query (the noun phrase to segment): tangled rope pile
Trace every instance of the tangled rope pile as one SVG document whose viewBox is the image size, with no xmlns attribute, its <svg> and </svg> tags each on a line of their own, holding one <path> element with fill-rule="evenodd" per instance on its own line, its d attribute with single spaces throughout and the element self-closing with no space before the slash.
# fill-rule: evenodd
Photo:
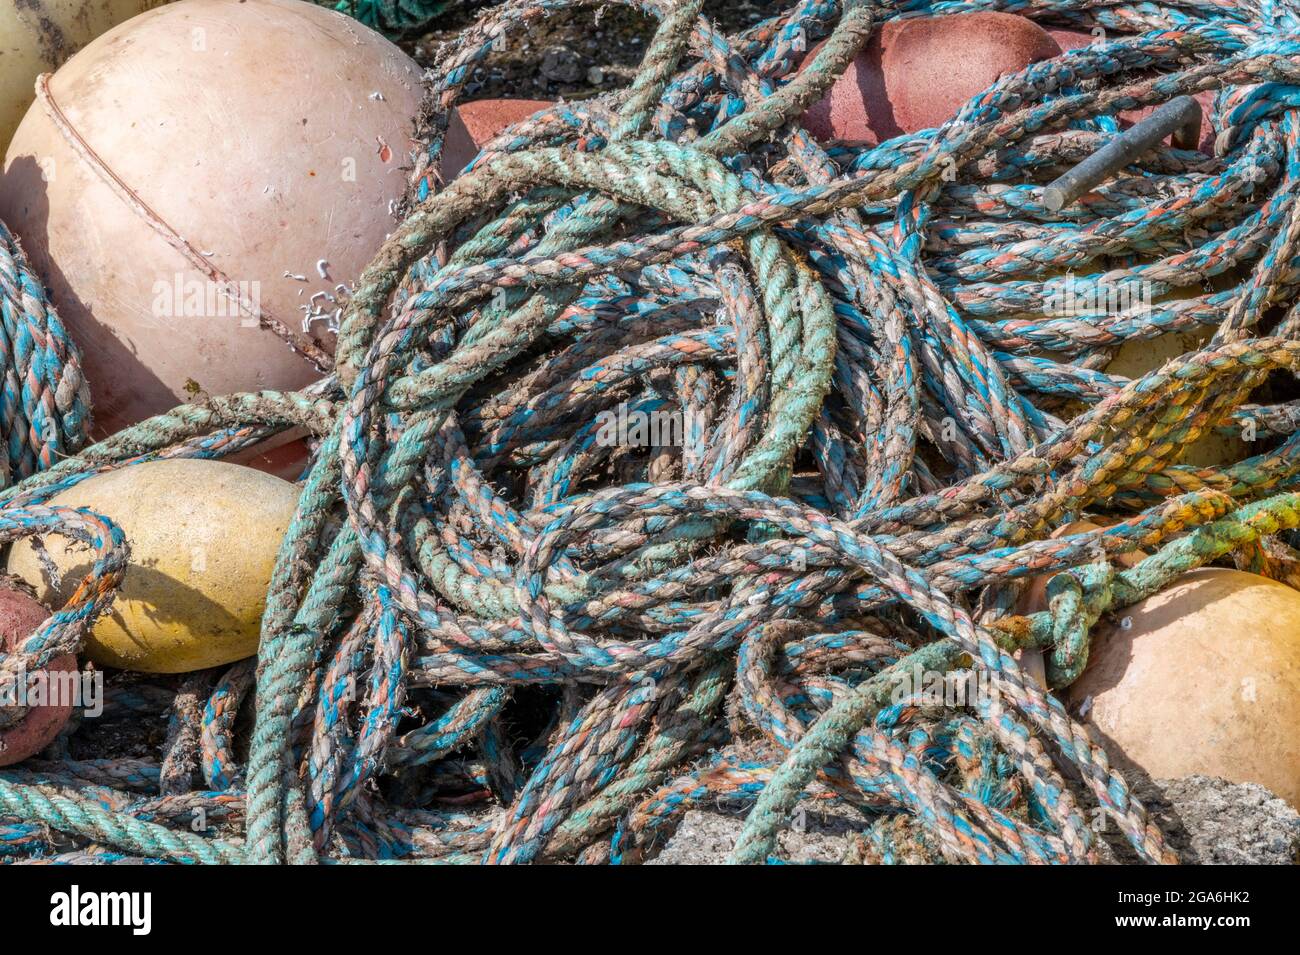
<svg viewBox="0 0 1300 955">
<path fill-rule="evenodd" d="M 0 854 L 49 861 L 237 861 L 632 862 L 652 856 L 687 808 L 720 800 L 751 804 L 732 861 L 766 862 L 803 797 L 836 800 L 865 812 L 861 861 L 1074 862 L 1098 859 L 1097 812 L 1117 825 L 1142 860 L 1174 858 L 1101 745 L 1017 663 L 1017 650 L 1043 648 L 1053 688 L 1068 685 L 1086 662 L 1089 626 L 1194 567 L 1231 555 L 1266 574 L 1300 520 L 1298 402 L 1284 398 L 1300 363 L 1296 244 L 1300 228 L 1300 46 L 1292 4 L 844 3 L 808 0 L 732 38 L 714 31 L 698 0 L 628 0 L 659 25 L 632 87 L 601 99 L 559 105 L 505 131 L 452 183 L 436 180 L 443 133 L 462 82 L 495 42 L 551 12 L 601 3 L 515 0 L 495 8 L 440 55 L 406 216 L 359 282 L 339 337 L 333 376 L 305 392 L 234 395 L 181 406 L 24 478 L 1 494 L 3 539 L 56 531 L 88 542 L 98 559 L 78 596 L 0 665 L 35 667 L 79 646 L 85 624 L 111 600 L 126 550 L 110 520 L 42 503 L 90 474 L 164 456 L 220 456 L 276 431 L 304 426 L 319 442 L 269 590 L 259 658 L 187 682 L 175 699 L 150 683 L 115 683 L 103 720 L 172 713 L 163 759 L 39 759 L 0 772 Z M 889 18 L 983 9 L 1104 31 L 1109 38 L 1003 78 L 944 126 L 870 147 L 816 144 L 796 122 Z M 1099 145 L 1123 110 L 1216 89 L 1217 157 L 1163 147 L 1059 215 L 1041 205 L 1041 186 Z M 1120 344 L 1201 329 L 1213 335 L 1204 346 L 1132 382 L 1104 370 Z M 1141 309 L 1057 315 L 1047 301 L 1062 270 L 1083 290 L 1146 287 L 1155 300 Z M 1212 467 L 1179 463 L 1182 450 L 1212 430 L 1250 427 L 1249 457 Z M 908 681 L 918 672 L 975 676 L 990 688 L 958 707 L 930 702 Z M 610 421 L 678 419 L 681 440 L 610 440 Z M 1019 585 L 1052 573 L 1052 610 L 1014 616 Z M 197 739 L 207 791 L 190 791 L 175 769 L 186 733 Z M 1110 527 L 1053 538 L 1051 531 L 1087 510 L 1106 512 Z M 1140 548 L 1156 552 L 1128 570 L 1111 562 Z M 255 711 L 246 760 L 237 716 Z M 829 37 L 800 72 L 801 51 Z"/>
</svg>

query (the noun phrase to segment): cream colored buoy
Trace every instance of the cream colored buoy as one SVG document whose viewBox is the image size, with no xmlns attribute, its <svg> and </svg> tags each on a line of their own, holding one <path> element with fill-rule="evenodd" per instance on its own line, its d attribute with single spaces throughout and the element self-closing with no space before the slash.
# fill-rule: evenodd
<svg viewBox="0 0 1300 955">
<path fill-rule="evenodd" d="M 9 0 L 0 4 L 0 151 L 5 148 L 34 97 L 34 83 L 40 74 L 56 70 L 83 46 L 112 27 L 142 12 L 165 4 L 170 0 Z"/>
<path fill-rule="evenodd" d="M 1187 330 L 1167 332 L 1151 339 L 1131 339 L 1120 347 L 1106 367 L 1107 373 L 1132 379 L 1136 379 L 1160 368 L 1170 360 L 1203 349 L 1214 335 L 1214 327 L 1201 326 Z M 1219 467 L 1242 460 L 1254 453 L 1240 436 L 1223 434 L 1216 429 L 1204 433 L 1180 452 L 1174 463 L 1199 467 Z M 1151 303 L 1155 306 L 1195 298 L 1209 291 L 1220 292 L 1233 288 L 1243 279 L 1234 269 L 1209 278 L 1204 284 L 1177 288 L 1157 298 Z"/>
<path fill-rule="evenodd" d="M 18 235 L 80 350 L 100 435 L 108 433 L 203 394 L 296 389 L 312 381 L 333 354 L 332 326 L 346 305 L 346 292 L 395 226 L 391 207 L 406 191 L 410 142 L 422 92 L 419 67 L 393 44 L 348 16 L 300 0 L 180 0 L 124 22 L 85 47 L 51 77 L 12 139 L 0 179 L 0 218 Z"/>
<path fill-rule="evenodd" d="M 1264 577 L 1234 570 L 1205 568 L 1185 574 L 1162 592 L 1104 619 L 1094 628 L 1088 665 L 1082 677 L 1068 689 L 1067 704 L 1097 730 L 1103 742 L 1111 744 L 1155 779 L 1199 774 L 1261 784 L 1300 808 L 1300 596 L 1300 591 Z"/>
<path fill-rule="evenodd" d="M 105 516 L 122 528 L 132 551 L 121 593 L 87 638 L 84 654 L 101 665 L 155 673 L 187 672 L 231 662 L 256 653 L 265 598 L 279 546 L 295 509 L 299 492 L 295 485 L 253 469 L 222 462 L 184 459 L 151 462 L 97 475 L 53 497 L 51 505 L 85 507 Z M 33 585 L 43 602 L 59 607 L 89 569 L 87 550 L 51 536 L 43 542 L 62 580 L 55 586 L 30 543 L 23 540 L 13 547 L 7 569 Z"/>
</svg>

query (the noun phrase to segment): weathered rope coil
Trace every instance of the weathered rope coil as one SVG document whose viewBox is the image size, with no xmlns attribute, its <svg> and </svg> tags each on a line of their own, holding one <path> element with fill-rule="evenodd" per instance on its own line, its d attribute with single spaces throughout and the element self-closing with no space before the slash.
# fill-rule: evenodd
<svg viewBox="0 0 1300 955">
<path fill-rule="evenodd" d="M 46 760 L 0 771 L 0 856 L 88 861 L 634 861 L 653 851 L 685 808 L 722 799 L 753 802 L 733 861 L 764 862 L 805 794 L 848 801 L 874 820 L 860 847 L 867 861 L 1067 862 L 1096 860 L 1096 811 L 1117 825 L 1143 860 L 1173 861 L 1161 835 L 1086 729 L 1017 665 L 1017 649 L 1043 647 L 1055 687 L 1078 675 L 1092 622 L 1202 565 L 1300 525 L 1300 404 L 1284 396 L 1300 365 L 1296 305 L 1300 167 L 1300 46 L 1292 4 L 838 3 L 808 0 L 733 38 L 717 33 L 699 0 L 630 0 L 660 24 L 633 86 L 603 99 L 559 105 L 509 129 L 451 184 L 435 179 L 447 115 L 466 77 L 496 41 L 552 11 L 600 4 L 550 0 L 503 3 L 442 51 L 405 218 L 360 281 L 339 336 L 335 377 L 304 393 L 235 395 L 179 407 L 63 459 L 10 446 L 16 483 L 1 494 L 0 535 L 74 533 L 100 550 L 83 602 L 58 612 L 4 667 L 77 648 L 84 626 L 109 600 L 126 551 L 109 520 L 42 506 L 54 492 L 98 471 L 164 455 L 221 455 L 275 431 L 304 426 L 320 440 L 271 585 L 259 655 L 217 678 L 198 729 L 207 791 L 162 795 L 156 762 Z M 1107 39 L 1003 78 L 942 127 L 870 147 L 819 146 L 795 122 L 888 18 L 993 8 L 1106 33 Z M 1216 89 L 1217 156 L 1160 148 L 1090 199 L 1056 214 L 1041 205 L 1042 186 L 1114 130 L 1116 112 Z M 1133 382 L 1103 370 L 1120 344 L 1198 328 L 1214 335 L 1204 346 Z M 38 292 L 0 259 L 5 328 L 45 327 L 67 375 L 76 358 Z M 970 674 L 990 687 L 964 706 L 934 707 L 905 688 L 916 671 Z M 1183 449 L 1213 428 L 1252 432 L 1247 458 L 1207 468 L 1178 462 Z M 1065 271 L 1078 295 L 1145 289 L 1143 307 L 1059 312 L 1051 300 Z M 1053 571 L 1058 614 L 1011 615 L 1017 581 Z M 58 418 L 73 452 L 84 406 L 9 401 L 29 421 Z M 671 441 L 609 440 L 610 422 L 679 421 Z M 105 717 L 160 711 L 169 703 L 123 684 Z M 1117 524 L 1057 539 L 1049 532 L 1086 509 L 1106 510 Z M 1155 553 L 1129 570 L 1110 560 L 1141 548 Z M 245 760 L 236 718 L 256 712 Z M 796 73 L 800 52 L 825 37 L 811 64 Z"/>
</svg>

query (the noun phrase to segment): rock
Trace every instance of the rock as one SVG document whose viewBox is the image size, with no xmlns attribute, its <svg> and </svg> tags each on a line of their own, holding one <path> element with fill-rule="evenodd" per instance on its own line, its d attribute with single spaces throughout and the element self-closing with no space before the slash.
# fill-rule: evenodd
<svg viewBox="0 0 1300 955">
<path fill-rule="evenodd" d="M 1196 775 L 1181 778 L 1152 780 L 1128 765 L 1123 769 L 1133 795 L 1144 805 L 1184 864 L 1214 865 L 1290 865 L 1300 862 L 1300 813 L 1264 787 L 1251 783 L 1235 783 L 1219 778 Z M 1104 834 L 1104 857 L 1107 862 L 1136 863 L 1136 854 L 1117 828 L 1111 825 Z"/>
<path fill-rule="evenodd" d="M 540 74 L 549 81 L 563 83 L 575 83 L 587 73 L 582 57 L 567 46 L 557 45 L 549 47 L 544 51 L 539 70 Z"/>
<path fill-rule="evenodd" d="M 1201 776 L 1152 781 L 1139 771 L 1124 768 L 1134 796 L 1144 804 L 1184 864 L 1257 864 L 1286 865 L 1300 862 L 1300 813 L 1262 786 Z M 805 800 L 806 828 L 802 834 L 787 830 L 779 837 L 782 858 L 792 862 L 854 863 L 860 854 L 859 834 L 867 830 L 871 821 L 847 807 L 828 807 Z M 744 825 L 743 815 L 724 813 L 713 808 L 688 810 L 675 833 L 647 865 L 724 865 Z M 1115 825 L 1105 829 L 1098 847 L 1101 862 L 1137 864 L 1137 855 Z"/>
<path fill-rule="evenodd" d="M 778 835 L 779 856 L 789 862 L 842 864 L 850 848 L 848 836 L 865 830 L 870 823 L 860 812 L 844 804 L 834 805 L 824 800 L 804 800 L 797 808 L 803 823 L 803 832 L 789 826 Z M 706 810 L 693 809 L 686 813 L 676 831 L 654 858 L 646 861 L 651 865 L 712 865 L 725 863 L 744 825 L 744 814 L 728 814 L 711 808 Z"/>
</svg>

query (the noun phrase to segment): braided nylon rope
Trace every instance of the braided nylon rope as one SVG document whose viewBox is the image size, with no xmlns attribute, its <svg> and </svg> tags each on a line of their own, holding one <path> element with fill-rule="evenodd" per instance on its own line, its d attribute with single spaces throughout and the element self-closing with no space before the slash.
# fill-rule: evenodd
<svg viewBox="0 0 1300 955">
<path fill-rule="evenodd" d="M 367 26 L 390 35 L 398 35 L 427 26 L 441 14 L 456 5 L 454 0 L 375 0 L 312 0 L 319 5 L 326 6 L 351 16 Z"/>
<path fill-rule="evenodd" d="M 81 372 L 78 351 L 65 331 L 39 279 L 30 268 L 15 236 L 0 222 L 0 349 L 0 364 L 6 373 L 0 395 L 0 432 L 6 437 L 0 484 L 6 485 L 27 477 L 85 446 L 89 424 L 89 391 Z"/>
<path fill-rule="evenodd" d="M 466 79 L 498 42 L 555 10 L 600 7 L 596 0 L 512 0 L 494 8 L 439 53 L 404 218 L 359 281 L 338 337 L 335 375 L 302 392 L 229 395 L 184 405 L 58 461 L 41 457 L 0 495 L 0 539 L 58 532 L 88 543 L 97 558 L 81 589 L 2 666 L 37 666 L 71 649 L 111 600 L 129 555 L 111 516 L 47 507 L 49 497 L 94 473 L 168 456 L 219 457 L 295 427 L 318 441 L 269 589 L 259 655 L 171 694 L 146 682 L 111 683 L 102 720 L 171 717 L 170 739 L 196 739 L 205 790 L 176 791 L 179 743 L 154 759 L 72 760 L 57 748 L 0 774 L 0 860 L 51 862 L 635 862 L 654 855 L 688 808 L 724 802 L 749 807 L 732 862 L 769 862 L 803 799 L 838 800 L 865 813 L 851 856 L 862 862 L 1068 863 L 1098 860 L 1097 818 L 1116 826 L 1144 861 L 1176 861 L 1103 747 L 1018 662 L 1018 650 L 1043 649 L 1053 691 L 1069 685 L 1086 663 L 1090 627 L 1196 567 L 1227 558 L 1274 577 L 1300 519 L 1300 402 L 1285 398 L 1299 367 L 1300 24 L 1287 3 L 1097 4 L 1067 0 L 887 5 L 806 0 L 734 37 L 715 31 L 700 0 L 626 0 L 658 25 L 632 86 L 599 99 L 553 106 L 503 132 L 450 184 L 436 175 L 448 115 Z M 796 122 L 888 19 L 997 9 L 1105 35 L 1095 43 L 999 79 L 943 126 L 872 146 L 814 142 Z M 1060 214 L 1042 206 L 1042 187 L 1113 134 L 1118 112 L 1214 90 L 1215 157 L 1162 146 Z M 1204 345 L 1133 381 L 1105 370 L 1120 344 L 1200 331 Z M 46 328 L 67 376 L 75 355 L 31 279 L 4 282 L 6 328 Z M 1050 300 L 1067 272 L 1077 294 L 1142 288 L 1141 306 L 1059 311 Z M 1213 431 L 1250 436 L 1239 459 L 1209 467 L 1182 462 L 1183 449 Z M 971 679 L 985 690 L 951 706 L 924 699 L 912 677 L 920 672 Z M 1052 610 L 1014 615 L 1021 586 L 1046 574 Z M 1052 538 L 1083 511 L 1104 512 L 1108 527 Z M 623 424 L 668 419 L 677 433 L 638 441 Z M 66 434 L 85 409 L 55 403 Z"/>
</svg>

